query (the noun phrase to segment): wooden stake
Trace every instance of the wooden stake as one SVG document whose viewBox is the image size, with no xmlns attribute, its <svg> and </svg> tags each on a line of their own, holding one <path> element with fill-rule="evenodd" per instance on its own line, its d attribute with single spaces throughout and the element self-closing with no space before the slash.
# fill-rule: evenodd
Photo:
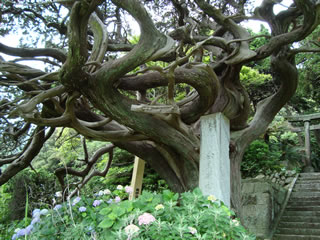
<svg viewBox="0 0 320 240">
<path fill-rule="evenodd" d="M 129 196 L 129 200 L 131 200 L 138 197 L 141 193 L 143 178 L 144 173 L 145 161 L 137 157 L 135 157 L 134 167 L 132 177 L 131 186 L 133 189 L 133 194 L 132 192 Z"/>
</svg>

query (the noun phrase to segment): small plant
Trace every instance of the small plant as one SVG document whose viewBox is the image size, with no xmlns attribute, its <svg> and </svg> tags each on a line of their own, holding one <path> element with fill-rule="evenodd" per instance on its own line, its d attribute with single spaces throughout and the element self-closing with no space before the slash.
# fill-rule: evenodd
<svg viewBox="0 0 320 240">
<path fill-rule="evenodd" d="M 179 195 L 168 190 L 163 191 L 160 195 L 149 192 L 145 192 L 138 198 L 132 201 L 126 200 L 127 194 L 131 192 L 133 188 L 119 186 L 112 192 L 107 189 L 94 194 L 94 198 L 79 196 L 62 204 L 58 204 L 51 210 L 35 209 L 27 227 L 23 229 L 18 229 L 11 239 L 19 239 L 26 238 L 30 240 L 53 239 L 83 239 L 116 240 L 114 239 L 133 240 L 153 239 L 162 240 L 187 239 L 193 240 L 202 239 L 227 239 L 231 240 L 244 239 L 256 239 L 246 231 L 234 217 L 234 213 L 212 195 L 207 197 L 203 196 L 199 189 Z"/>
</svg>

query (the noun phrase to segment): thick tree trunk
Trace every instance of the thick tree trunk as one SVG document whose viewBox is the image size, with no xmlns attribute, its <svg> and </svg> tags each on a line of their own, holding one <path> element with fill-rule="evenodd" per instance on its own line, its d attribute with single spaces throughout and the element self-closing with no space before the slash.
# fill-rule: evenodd
<svg viewBox="0 0 320 240">
<path fill-rule="evenodd" d="M 230 147 L 230 171 L 231 177 L 230 175 L 231 181 L 231 205 L 232 209 L 236 212 L 237 217 L 242 221 L 243 219 L 242 204 L 241 183 L 242 178 L 241 175 L 241 164 L 243 157 L 245 149 L 245 146 L 240 146 L 240 144 L 234 145 L 236 144 L 231 144 Z"/>
</svg>

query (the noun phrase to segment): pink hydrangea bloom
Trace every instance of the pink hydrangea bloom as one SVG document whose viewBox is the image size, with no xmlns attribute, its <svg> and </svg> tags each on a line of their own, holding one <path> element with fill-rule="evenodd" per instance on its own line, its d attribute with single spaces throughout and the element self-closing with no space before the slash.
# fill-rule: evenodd
<svg viewBox="0 0 320 240">
<path fill-rule="evenodd" d="M 116 202 L 114 203 L 119 203 L 121 200 L 122 199 L 118 196 L 116 196 L 114 200 Z"/>
<path fill-rule="evenodd" d="M 125 188 L 125 192 L 129 194 L 131 194 L 133 192 L 133 188 L 130 186 L 126 186 Z"/>
<path fill-rule="evenodd" d="M 139 225 L 148 225 L 156 220 L 154 216 L 149 213 L 145 213 L 141 215 L 138 218 Z"/>
</svg>

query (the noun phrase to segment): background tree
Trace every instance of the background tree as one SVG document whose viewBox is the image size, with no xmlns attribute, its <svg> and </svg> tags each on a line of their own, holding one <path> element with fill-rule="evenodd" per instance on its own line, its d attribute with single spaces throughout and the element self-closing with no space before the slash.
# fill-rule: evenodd
<svg viewBox="0 0 320 240">
<path fill-rule="evenodd" d="M 298 82 L 298 73 L 295 61 L 295 54 L 320 50 L 317 42 L 309 47 L 294 48 L 292 44 L 306 39 L 319 24 L 320 5 L 318 1 L 296 0 L 284 11 L 274 15 L 273 7 L 282 1 L 265 0 L 251 12 L 247 8 L 251 1 L 245 0 L 234 1 L 174 0 L 151 1 L 123 0 L 104 1 L 100 0 L 82 1 L 59 0 L 51 3 L 31 0 L 25 3 L 11 3 L 7 0 L 2 3 L 1 18 L 3 22 L 13 24 L 14 28 L 3 27 L 2 34 L 18 29 L 23 29 L 26 36 L 33 31 L 40 34 L 30 38 L 29 44 L 13 48 L 0 43 L 0 52 L 20 58 L 12 61 L 0 60 L 1 88 L 6 94 L 1 96 L 1 126 L 3 130 L 3 137 L 10 136 L 4 145 L 10 140 L 20 140 L 21 149 L 12 148 L 3 152 L 0 166 L 7 165 L 0 178 L 1 185 L 21 170 L 31 165 L 33 158 L 40 152 L 44 142 L 51 136 L 55 127 L 71 127 L 86 138 L 113 143 L 97 151 L 95 156 L 84 158 L 88 166 L 82 171 L 67 171 L 83 177 L 83 183 L 93 175 L 106 175 L 112 159 L 112 149 L 116 146 L 126 150 L 146 160 L 175 191 L 181 192 L 198 186 L 200 137 L 199 132 L 199 118 L 205 114 L 223 112 L 231 121 L 231 138 L 230 153 L 232 173 L 232 206 L 240 212 L 241 206 L 240 188 L 241 184 L 240 167 L 245 148 L 254 140 L 264 133 L 274 117 L 295 93 Z M 244 65 L 257 62 L 270 57 L 270 71 L 273 81 L 279 85 L 257 102 L 253 119 L 248 122 L 250 103 L 246 90 L 240 82 L 240 71 Z M 239 24 L 246 19 L 255 19 L 267 22 L 272 34 L 254 36 Z M 128 15 L 133 17 L 139 25 L 141 33 L 137 45 L 132 45 L 128 39 L 131 33 Z M 41 70 L 16 62 L 30 59 L 42 61 L 47 64 L 46 70 Z M 109 152 L 109 160 L 102 172 L 95 170 L 96 159 Z M 174 87 L 180 83 L 187 84 L 185 98 L 177 100 Z M 249 42 L 258 38 L 268 39 L 265 44 L 253 50 L 249 46 Z M 154 88 L 167 86 L 165 95 L 154 96 Z M 45 44 L 41 49 L 36 43 L 41 40 Z M 137 98 L 132 92 L 137 92 Z"/>
</svg>

